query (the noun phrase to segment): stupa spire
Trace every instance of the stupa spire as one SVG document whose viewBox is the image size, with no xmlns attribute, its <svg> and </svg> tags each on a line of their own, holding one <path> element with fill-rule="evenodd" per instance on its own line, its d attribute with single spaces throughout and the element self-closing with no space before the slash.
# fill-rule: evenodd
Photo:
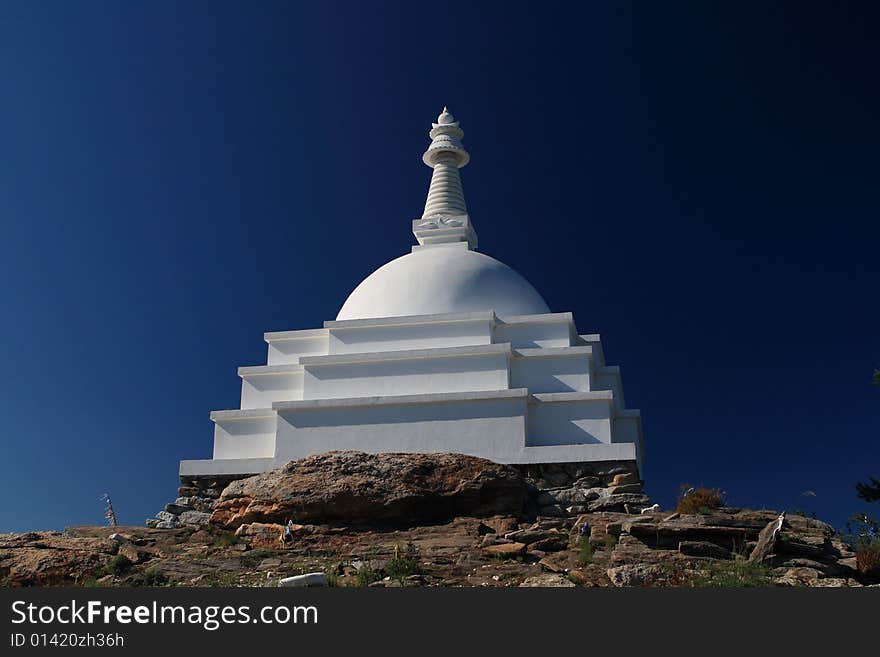
<svg viewBox="0 0 880 657">
<path fill-rule="evenodd" d="M 429 133 L 432 141 L 422 157 L 424 163 L 433 169 L 432 176 L 422 217 L 414 222 L 413 230 L 421 245 L 454 242 L 467 242 L 470 248 L 476 248 L 477 239 L 470 222 L 464 197 L 459 170 L 469 162 L 470 158 L 462 143 L 464 131 L 445 105 Z"/>
</svg>

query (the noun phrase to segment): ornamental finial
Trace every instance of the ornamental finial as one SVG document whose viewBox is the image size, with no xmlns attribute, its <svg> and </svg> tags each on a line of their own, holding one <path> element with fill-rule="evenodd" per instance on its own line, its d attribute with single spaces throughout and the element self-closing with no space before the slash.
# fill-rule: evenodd
<svg viewBox="0 0 880 657">
<path fill-rule="evenodd" d="M 442 112 L 438 117 L 436 123 L 432 123 L 432 129 L 429 134 L 433 141 L 423 155 L 423 162 L 434 169 L 440 161 L 454 163 L 457 168 L 465 166 L 469 161 L 470 157 L 461 142 L 464 135 L 459 123 L 449 111 L 445 105 Z"/>
<path fill-rule="evenodd" d="M 420 220 L 414 221 L 414 232 L 421 245 L 455 242 L 467 242 L 469 248 L 476 248 L 477 239 L 468 215 L 462 188 L 459 169 L 468 164 L 470 158 L 461 141 L 464 135 L 459 123 L 445 105 L 429 133 L 432 141 L 422 158 L 425 164 L 433 169 L 432 177 L 423 214 Z"/>
<path fill-rule="evenodd" d="M 442 111 L 437 120 L 437 124 L 442 125 L 446 125 L 453 124 L 455 121 L 454 117 L 448 110 L 447 106 L 444 106 Z"/>
</svg>

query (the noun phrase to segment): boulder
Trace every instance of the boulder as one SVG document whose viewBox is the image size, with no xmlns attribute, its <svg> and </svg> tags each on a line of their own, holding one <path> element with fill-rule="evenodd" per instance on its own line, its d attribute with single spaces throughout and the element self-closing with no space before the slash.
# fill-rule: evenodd
<svg viewBox="0 0 880 657">
<path fill-rule="evenodd" d="M 519 587 L 573 587 L 577 586 L 567 578 L 559 574 L 543 573 L 543 574 L 527 577 L 523 582 L 519 584 Z"/>
<path fill-rule="evenodd" d="M 557 505 L 553 505 L 549 506 L 543 506 L 538 509 L 538 513 L 540 516 L 544 516 L 556 518 L 561 518 L 568 517 L 570 514 L 567 508 Z"/>
<path fill-rule="evenodd" d="M 489 528 L 498 534 L 504 534 L 516 530 L 518 527 L 518 522 L 516 518 L 511 516 L 501 516 L 484 519 L 481 524 Z"/>
<path fill-rule="evenodd" d="M 643 586 L 650 585 L 662 579 L 666 576 L 667 572 L 661 565 L 640 564 L 628 564 L 607 569 L 607 575 L 609 579 L 614 586 L 620 587 Z"/>
<path fill-rule="evenodd" d="M 556 529 L 536 529 L 530 528 L 507 533 L 503 537 L 512 541 L 530 544 L 548 538 L 556 538 L 560 537 L 560 532 Z M 566 533 L 563 537 L 568 538 Z"/>
<path fill-rule="evenodd" d="M 281 468 L 230 483 L 223 492 L 214 509 L 210 522 L 228 528 L 235 528 L 247 522 L 285 522 L 289 519 L 321 522 L 426 524 L 459 516 L 482 517 L 497 515 L 517 515 L 522 511 L 527 491 L 526 482 L 517 469 L 479 458 L 457 454 L 368 454 L 360 452 L 331 452 L 291 462 Z"/>
<path fill-rule="evenodd" d="M 328 585 L 326 574 L 322 572 L 317 572 L 285 578 L 279 581 L 279 587 L 323 587 Z"/>
<path fill-rule="evenodd" d="M 174 503 L 169 503 L 165 505 L 164 512 L 174 515 L 178 515 L 187 511 L 193 510 L 189 505 L 181 505 Z"/>
<path fill-rule="evenodd" d="M 117 554 L 124 556 L 133 563 L 140 563 L 147 555 L 139 551 L 135 546 L 130 543 L 124 543 L 119 546 Z"/>
<path fill-rule="evenodd" d="M 750 555 L 748 561 L 754 563 L 761 563 L 768 559 L 773 555 L 776 544 L 777 536 L 783 525 L 784 521 L 784 512 L 779 518 L 772 520 L 760 531 L 757 544 Z"/>
<path fill-rule="evenodd" d="M 560 562 L 560 560 L 554 558 L 555 555 L 551 554 L 552 555 L 547 555 L 541 558 L 538 563 L 544 569 L 552 573 L 561 574 L 566 573 L 568 569 L 565 563 Z"/>
<path fill-rule="evenodd" d="M 155 523 L 154 528 L 159 529 L 176 529 L 182 526 L 176 516 L 172 516 L 172 519 L 168 520 L 161 520 Z"/>
<path fill-rule="evenodd" d="M 831 542 L 825 536 L 817 535 L 793 534 L 792 532 L 780 531 L 776 537 L 775 551 L 781 554 L 802 556 L 808 558 L 819 558 L 832 552 Z"/>
<path fill-rule="evenodd" d="M 485 547 L 483 550 L 486 554 L 503 557 L 520 555 L 526 550 L 526 546 L 524 543 L 515 542 L 511 543 L 502 543 Z"/>
<path fill-rule="evenodd" d="M 809 585 L 813 587 L 826 588 L 835 588 L 853 586 L 859 585 L 855 582 L 850 583 L 850 580 L 839 578 L 824 578 L 812 581 Z"/>
<path fill-rule="evenodd" d="M 494 545 L 505 542 L 505 539 L 497 537 L 497 534 L 485 534 L 480 543 L 481 547 L 486 547 Z"/>
<path fill-rule="evenodd" d="M 213 509 L 214 499 L 205 497 L 193 496 L 178 497 L 172 505 L 166 505 L 166 510 L 176 513 L 181 513 L 186 510 L 191 510 L 209 512 Z M 173 506 L 179 509 L 175 511 L 167 508 Z"/>
<path fill-rule="evenodd" d="M 732 559 L 735 555 L 727 548 L 708 541 L 681 541 L 679 544 L 679 553 L 689 556 L 703 557 L 717 559 Z"/>
<path fill-rule="evenodd" d="M 554 535 L 528 544 L 528 550 L 537 550 L 543 552 L 556 552 L 564 550 L 568 548 L 568 537 L 565 535 Z"/>
<path fill-rule="evenodd" d="M 640 483 L 632 483 L 630 484 L 626 484 L 615 486 L 611 486 L 606 489 L 608 495 L 611 495 L 627 493 L 640 493 L 644 490 Z"/>
<path fill-rule="evenodd" d="M 821 574 L 818 570 L 804 567 L 796 567 L 794 568 L 782 568 L 774 570 L 774 575 L 773 582 L 778 586 L 806 586 L 813 585 L 814 581 L 818 580 Z"/>
<path fill-rule="evenodd" d="M 244 538 L 251 547 L 258 548 L 279 549 L 282 545 L 280 540 L 285 528 L 282 524 L 275 523 L 249 523 L 238 527 L 235 532 L 237 536 Z M 291 538 L 288 545 L 299 540 L 303 536 L 308 534 L 312 531 L 312 526 L 292 525 L 290 532 Z"/>
<path fill-rule="evenodd" d="M 179 515 L 179 522 L 184 525 L 195 526 L 200 526 L 207 525 L 211 519 L 211 514 L 209 513 L 197 511 L 185 511 Z"/>
<path fill-rule="evenodd" d="M 591 512 L 617 510 L 622 510 L 627 504 L 634 513 L 650 504 L 650 500 L 647 495 L 636 493 L 626 493 L 622 494 L 609 495 L 592 501 L 586 504 L 586 511 Z"/>
<path fill-rule="evenodd" d="M 629 472 L 625 472 L 614 475 L 614 476 L 609 486 L 618 486 L 630 484 L 635 484 L 639 483 L 638 477 L 635 473 Z"/>
<path fill-rule="evenodd" d="M 577 488 L 563 488 L 561 489 L 556 489 L 541 491 L 537 499 L 537 503 L 540 507 L 556 505 L 565 506 L 584 503 L 587 499 L 585 495 L 585 491 Z"/>
</svg>

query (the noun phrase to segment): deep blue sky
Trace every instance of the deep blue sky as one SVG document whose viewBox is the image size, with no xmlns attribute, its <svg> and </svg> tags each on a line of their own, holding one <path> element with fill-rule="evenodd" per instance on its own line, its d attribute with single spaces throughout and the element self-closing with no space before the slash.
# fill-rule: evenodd
<svg viewBox="0 0 880 657">
<path fill-rule="evenodd" d="M 627 403 L 643 410 L 648 492 L 668 506 L 684 481 L 722 487 L 733 504 L 814 510 L 837 525 L 860 508 L 852 483 L 880 471 L 880 389 L 870 386 L 871 370 L 880 365 L 880 283 L 877 160 L 880 149 L 877 12 L 848 3 L 635 3 L 432 3 L 6 2 L 0 5 L 0 348 L 5 375 L 0 378 L 1 531 L 102 523 L 100 492 L 111 491 L 123 523 L 140 524 L 176 495 L 178 460 L 211 456 L 211 409 L 237 408 L 240 390 L 235 367 L 265 362 L 264 331 L 315 327 L 334 316 L 351 289 L 377 266 L 410 250 L 410 220 L 421 212 L 430 172 L 420 161 L 431 122 L 446 102 L 462 123 L 473 162 L 463 171 L 465 192 L 484 250 L 523 273 L 556 311 L 573 311 L 581 333 L 601 332 L 609 361 L 623 368 Z"/>
</svg>

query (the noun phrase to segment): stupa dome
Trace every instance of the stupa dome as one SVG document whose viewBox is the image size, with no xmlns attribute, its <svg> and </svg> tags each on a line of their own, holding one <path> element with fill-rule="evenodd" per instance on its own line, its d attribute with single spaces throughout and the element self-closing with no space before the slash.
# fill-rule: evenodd
<svg viewBox="0 0 880 657">
<path fill-rule="evenodd" d="M 454 245 L 415 250 L 382 266 L 358 285 L 348 298 L 337 315 L 337 320 L 470 312 L 493 310 L 500 317 L 551 312 L 548 306 L 530 283 L 512 269 L 487 255 Z"/>
</svg>

